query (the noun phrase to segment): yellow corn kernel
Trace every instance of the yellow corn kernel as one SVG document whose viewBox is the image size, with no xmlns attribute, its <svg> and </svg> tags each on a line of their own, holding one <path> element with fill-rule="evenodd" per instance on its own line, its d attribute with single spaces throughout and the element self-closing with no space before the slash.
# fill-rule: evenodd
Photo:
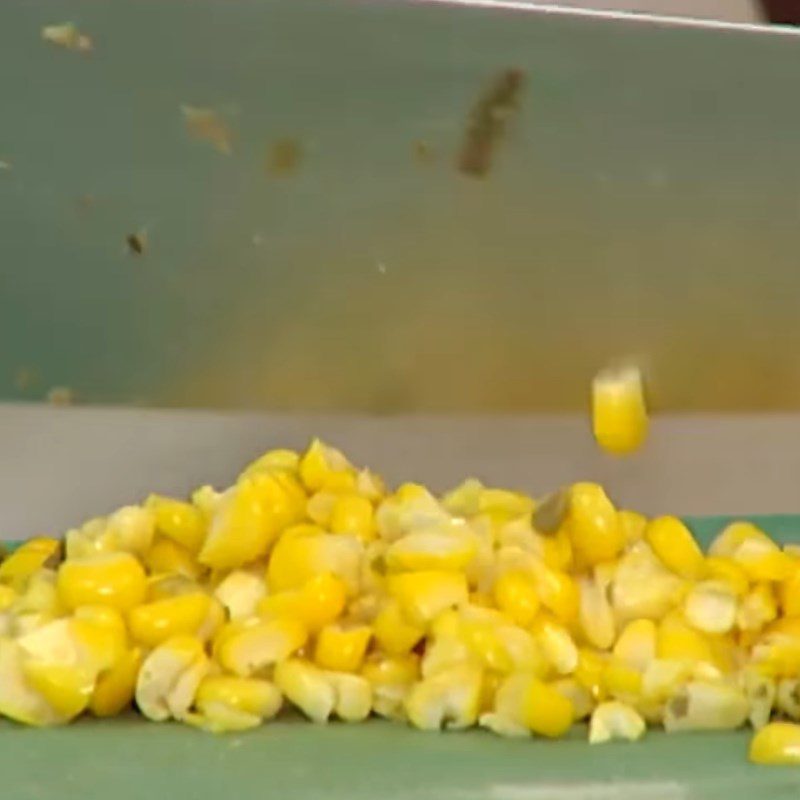
<svg viewBox="0 0 800 800">
<path fill-rule="evenodd" d="M 191 496 L 191 504 L 200 512 L 205 528 L 207 528 L 208 524 L 219 507 L 223 496 L 223 492 L 217 492 L 214 488 L 209 485 L 203 485 L 193 492 Z M 200 546 L 205 539 L 205 534 L 202 540 Z"/>
<path fill-rule="evenodd" d="M 43 569 L 32 575 L 24 592 L 15 599 L 12 606 L 1 616 L 3 634 L 21 636 L 64 614 L 65 610 L 59 598 L 56 586 L 56 574 L 53 570 Z"/>
<path fill-rule="evenodd" d="M 638 619 L 630 622 L 624 627 L 614 645 L 612 653 L 616 659 L 633 669 L 643 672 L 651 661 L 656 657 L 657 631 L 655 623 L 648 619 Z"/>
<path fill-rule="evenodd" d="M 72 625 L 73 632 L 88 661 L 92 663 L 94 669 L 99 672 L 109 669 L 120 659 L 128 647 L 128 634 L 124 618 L 120 612 L 109 606 L 82 606 L 75 610 Z"/>
<path fill-rule="evenodd" d="M 673 573 L 665 568 L 646 542 L 637 542 L 621 558 L 615 571 L 611 589 L 611 600 L 617 621 L 621 623 L 640 618 L 659 620 L 674 606 L 681 596 L 685 583 Z"/>
<path fill-rule="evenodd" d="M 679 619 L 665 618 L 658 626 L 656 654 L 658 659 L 680 661 L 713 663 L 713 657 L 708 641 L 702 632 L 690 626 Z"/>
<path fill-rule="evenodd" d="M 176 574 L 185 576 L 193 580 L 199 579 L 202 573 L 202 569 L 187 549 L 168 538 L 157 538 L 142 559 L 150 575 L 157 575 Z"/>
<path fill-rule="evenodd" d="M 59 598 L 69 610 L 84 605 L 110 605 L 122 611 L 128 610 L 143 601 L 146 591 L 146 578 L 144 570 L 138 560 L 128 553 L 118 552 L 71 559 L 63 563 L 58 570 L 57 587 Z"/>
<path fill-rule="evenodd" d="M 688 580 L 698 580 L 705 575 L 705 560 L 701 550 L 687 526 L 676 517 L 664 516 L 652 520 L 646 525 L 645 538 L 655 554 L 667 569 Z"/>
<path fill-rule="evenodd" d="M 303 598 L 300 590 L 289 590 L 271 594 L 267 594 L 256 603 L 256 613 L 261 619 L 268 620 L 283 618 L 294 618 L 302 621 L 303 611 Z M 250 615 L 243 615 L 230 618 L 245 621 Z"/>
<path fill-rule="evenodd" d="M 481 512 L 481 496 L 485 490 L 482 482 L 474 478 L 468 478 L 453 489 L 443 495 L 441 503 L 451 515 L 467 518 L 475 517 Z"/>
<path fill-rule="evenodd" d="M 375 519 L 378 532 L 383 541 L 393 541 L 405 534 L 440 525 L 449 525 L 453 519 L 440 503 L 425 487 L 417 484 L 402 484 L 394 494 L 384 498 L 376 510 Z"/>
<path fill-rule="evenodd" d="M 498 516 L 505 520 L 532 514 L 534 507 L 534 502 L 532 498 L 520 492 L 497 488 L 484 488 L 478 499 L 478 513 Z"/>
<path fill-rule="evenodd" d="M 26 680 L 32 689 L 41 695 L 62 722 L 68 721 L 75 718 L 87 708 L 94 685 L 94 677 L 88 670 L 76 665 L 46 663 L 35 661 L 23 661 L 23 672 Z"/>
<path fill-rule="evenodd" d="M 390 719 L 404 719 L 404 701 L 411 687 L 419 677 L 419 659 L 415 654 L 401 656 L 375 657 L 367 660 L 362 669 L 361 674 L 370 684 L 372 688 L 374 712 L 381 716 Z"/>
<path fill-rule="evenodd" d="M 439 672 L 426 678 L 413 685 L 405 700 L 405 710 L 409 720 L 414 726 L 423 730 L 438 730 L 444 727 L 455 729 L 466 728 L 476 723 L 479 714 L 482 688 L 482 669 L 468 664 L 461 664 Z"/>
<path fill-rule="evenodd" d="M 339 451 L 322 443 L 319 439 L 314 439 L 308 449 L 302 456 L 299 463 L 299 474 L 307 490 L 312 493 L 325 489 L 349 489 L 355 487 L 355 472 L 345 456 Z"/>
<path fill-rule="evenodd" d="M 257 613 L 264 619 L 273 619 L 281 617 L 293 617 L 302 623 L 309 632 L 313 633 L 337 619 L 345 608 L 347 588 L 342 580 L 328 573 L 321 573 L 311 578 L 300 590 L 289 590 L 265 596 L 257 604 Z"/>
<path fill-rule="evenodd" d="M 710 635 L 706 636 L 711 653 L 713 666 L 722 673 L 728 674 L 732 674 L 741 666 L 742 656 L 742 652 L 734 632 L 726 635 Z"/>
<path fill-rule="evenodd" d="M 578 667 L 578 651 L 573 639 L 567 629 L 554 620 L 541 616 L 533 624 L 532 631 L 535 640 L 548 662 L 559 675 L 571 675 Z"/>
<path fill-rule="evenodd" d="M 138 675 L 142 660 L 142 651 L 138 648 L 133 648 L 126 651 L 110 669 L 100 674 L 96 683 L 89 705 L 91 713 L 99 717 L 108 717 L 115 716 L 129 706 L 133 700 Z"/>
<path fill-rule="evenodd" d="M 289 449 L 274 449 L 267 452 L 248 464 L 238 478 L 248 477 L 258 473 L 285 472 L 292 474 L 296 472 L 299 467 L 300 457 L 297 452 Z"/>
<path fill-rule="evenodd" d="M 778 617 L 778 606 L 772 583 L 762 582 L 755 584 L 752 588 L 741 600 L 736 619 L 736 626 L 743 631 L 759 631 Z"/>
<path fill-rule="evenodd" d="M 760 637 L 753 647 L 751 653 L 751 661 L 760 667 L 765 674 L 777 677 L 790 677 L 800 674 L 800 639 L 792 633 L 783 633 L 779 626 L 777 629 Z"/>
<path fill-rule="evenodd" d="M 388 580 L 389 594 L 399 603 L 401 611 L 412 624 L 424 625 L 432 621 L 437 615 L 450 608 L 465 602 L 468 596 L 467 582 L 464 576 L 458 572 L 433 571 L 408 572 L 390 576 Z"/>
<path fill-rule="evenodd" d="M 726 633 L 732 629 L 736 621 L 738 606 L 736 596 L 724 582 L 708 581 L 703 581 L 693 586 L 685 598 L 683 611 L 687 620 L 694 628 L 705 633 L 716 634 Z"/>
<path fill-rule="evenodd" d="M 23 654 L 17 641 L 6 637 L 0 637 L 0 714 L 19 723 L 39 726 L 56 724 L 62 721 L 55 711 L 38 692 L 33 689 L 26 679 L 22 669 Z"/>
<path fill-rule="evenodd" d="M 552 569 L 563 572 L 572 569 L 574 562 L 573 548 L 569 533 L 565 530 L 560 530 L 552 535 L 535 534 L 538 538 L 541 545 L 541 557 L 545 564 Z"/>
<path fill-rule="evenodd" d="M 616 636 L 616 629 L 614 617 L 605 590 L 594 577 L 585 576 L 579 580 L 580 602 L 579 620 L 582 632 L 587 641 L 598 649 L 609 649 L 614 643 Z"/>
<path fill-rule="evenodd" d="M 615 740 L 636 741 L 644 735 L 646 728 L 646 722 L 635 709 L 624 703 L 617 701 L 609 701 L 598 706 L 592 714 L 589 727 L 589 744 L 600 744 Z"/>
<path fill-rule="evenodd" d="M 572 677 L 558 679 L 552 682 L 551 686 L 563 696 L 570 701 L 573 707 L 573 717 L 574 721 L 580 721 L 590 716 L 594 710 L 596 706 L 592 693 L 581 684 L 578 680 Z"/>
<path fill-rule="evenodd" d="M 760 729 L 752 738 L 749 747 L 749 759 L 752 763 L 767 765 L 800 765 L 800 725 L 784 722 L 773 722 Z"/>
<path fill-rule="evenodd" d="M 6 611 L 8 609 L 17 601 L 18 597 L 17 592 L 9 586 L 5 585 L 0 585 L 0 612 Z"/>
<path fill-rule="evenodd" d="M 7 585 L 17 591 L 22 591 L 32 575 L 47 564 L 58 560 L 61 550 L 61 545 L 58 540 L 44 537 L 29 539 L 0 563 L 0 583 Z"/>
<path fill-rule="evenodd" d="M 569 533 L 575 558 L 582 565 L 589 566 L 614 559 L 621 551 L 625 543 L 620 527 L 617 512 L 612 503 L 600 486 L 592 483 L 577 483 L 572 486 L 570 492 L 569 509 L 566 521 L 566 528 Z"/>
<path fill-rule="evenodd" d="M 500 575 L 495 583 L 493 590 L 493 597 L 498 609 L 504 613 L 518 625 L 525 627 L 532 623 L 538 612 L 540 605 L 539 597 L 532 576 L 522 571 L 510 570 Z"/>
<path fill-rule="evenodd" d="M 580 598 L 577 585 L 572 577 L 566 573 L 549 567 L 534 557 L 530 562 L 530 568 L 534 578 L 536 590 L 542 605 L 551 612 L 561 622 L 566 625 L 570 625 L 577 620 L 580 606 Z"/>
<path fill-rule="evenodd" d="M 664 727 L 668 733 L 686 730 L 722 730 L 739 728 L 748 719 L 749 705 L 743 691 L 732 685 L 699 681 L 693 681 L 678 691 L 667 703 L 664 714 Z"/>
<path fill-rule="evenodd" d="M 796 568 L 780 584 L 779 592 L 781 609 L 783 614 L 787 617 L 800 617 L 800 569 Z"/>
<path fill-rule="evenodd" d="M 304 513 L 303 505 L 297 499 L 294 492 L 278 474 L 256 474 L 241 481 L 225 492 L 211 520 L 208 533 L 198 557 L 200 563 L 218 570 L 235 568 L 264 556 L 270 545 L 280 531 L 295 522 L 299 522 Z"/>
<path fill-rule="evenodd" d="M 227 575 L 216 587 L 214 595 L 224 606 L 230 619 L 240 619 L 255 616 L 259 602 L 266 594 L 266 588 L 264 580 L 251 572 L 240 570 L 235 570 Z"/>
<path fill-rule="evenodd" d="M 708 579 L 725 583 L 736 596 L 741 597 L 745 595 L 749 588 L 749 581 L 746 573 L 732 558 L 721 556 L 711 556 L 706 559 L 706 573 Z"/>
<path fill-rule="evenodd" d="M 774 679 L 765 675 L 755 667 L 747 666 L 740 672 L 739 681 L 750 708 L 748 718 L 752 727 L 757 730 L 766 725 L 769 721 L 776 698 L 777 692 L 777 687 Z"/>
<path fill-rule="evenodd" d="M 324 529 L 329 529 L 334 508 L 340 498 L 339 493 L 328 491 L 320 491 L 313 494 L 308 500 L 306 506 L 306 515 L 310 521 Z"/>
<path fill-rule="evenodd" d="M 302 608 L 300 619 L 310 632 L 315 632 L 327 624 L 334 622 L 341 614 L 345 607 L 347 591 L 347 586 L 344 580 L 329 572 L 320 572 L 309 579 L 301 588 Z"/>
<path fill-rule="evenodd" d="M 777 682 L 776 691 L 776 708 L 783 715 L 794 721 L 800 721 L 800 680 L 796 677 L 784 678 Z"/>
<path fill-rule="evenodd" d="M 190 594 L 184 594 L 147 603 L 136 607 L 130 611 L 128 620 L 133 640 L 148 648 L 152 648 L 171 638 L 180 635 L 198 635 L 200 630 L 210 611 L 212 599 L 201 590 Z"/>
<path fill-rule="evenodd" d="M 459 621 L 458 629 L 453 632 L 436 632 L 425 644 L 425 649 L 421 664 L 421 672 L 425 679 L 441 672 L 445 672 L 461 664 L 470 664 L 479 665 L 481 660 L 480 654 L 474 652 L 470 645 Z"/>
<path fill-rule="evenodd" d="M 383 607 L 374 620 L 373 626 L 375 639 L 380 648 L 389 655 L 396 656 L 402 656 L 408 654 L 424 636 L 425 630 L 422 626 L 412 623 L 406 619 L 397 601 L 392 600 Z"/>
<path fill-rule="evenodd" d="M 675 660 L 655 659 L 647 665 L 642 676 L 641 694 L 653 702 L 663 703 L 676 694 L 683 685 L 692 677 L 693 669 L 693 664 L 684 660 Z"/>
<path fill-rule="evenodd" d="M 144 505 L 154 514 L 156 533 L 172 541 L 195 557 L 202 546 L 206 533 L 206 523 L 202 512 L 195 506 L 190 503 L 159 495 L 151 494 Z"/>
<path fill-rule="evenodd" d="M 718 557 L 733 558 L 740 545 L 751 539 L 768 542 L 772 541 L 765 533 L 752 523 L 739 521 L 728 524 L 715 538 L 709 548 L 709 556 Z"/>
<path fill-rule="evenodd" d="M 762 539 L 755 537 L 747 539 L 741 543 L 734 553 L 733 558 L 742 568 L 746 573 L 751 581 L 766 581 L 783 582 L 797 570 L 794 560 L 779 548 L 777 544 L 766 536 Z"/>
<path fill-rule="evenodd" d="M 374 503 L 378 503 L 384 498 L 387 492 L 385 483 L 381 476 L 373 472 L 369 468 L 364 468 L 357 473 L 356 480 L 356 491 L 360 496 L 364 497 Z"/>
<path fill-rule="evenodd" d="M 618 511 L 618 522 L 625 546 L 628 547 L 643 539 L 648 519 L 642 514 L 635 511 L 622 509 Z"/>
<path fill-rule="evenodd" d="M 392 571 L 424 571 L 428 570 L 461 571 L 465 570 L 476 554 L 475 542 L 463 535 L 458 535 L 448 530 L 428 530 L 426 531 L 409 533 L 394 541 L 386 551 L 385 556 L 387 568 Z"/>
<path fill-rule="evenodd" d="M 146 656 L 137 677 L 135 698 L 138 708 L 149 720 L 162 721 L 172 718 L 180 720 L 187 717 L 198 687 L 209 670 L 209 661 L 199 640 L 190 636 L 177 636 L 161 644 Z"/>
<path fill-rule="evenodd" d="M 372 688 L 368 680 L 362 676 L 346 673 L 327 671 L 324 676 L 334 690 L 335 694 L 334 712 L 338 718 L 346 722 L 361 722 L 368 717 L 372 709 Z"/>
<path fill-rule="evenodd" d="M 498 673 L 507 673 L 512 671 L 527 670 L 542 677 L 550 672 L 548 658 L 534 636 L 526 630 L 508 623 L 503 616 L 492 610 L 465 607 L 459 633 L 470 651 L 488 670 Z M 482 610 L 486 614 L 479 614 Z"/>
<path fill-rule="evenodd" d="M 204 678 L 198 686 L 194 704 L 201 716 L 200 726 L 213 732 L 222 732 L 234 730 L 245 730 L 258 726 L 265 720 L 275 717 L 282 706 L 282 695 L 275 685 L 267 680 L 219 675 L 211 675 Z"/>
<path fill-rule="evenodd" d="M 335 534 L 350 534 L 355 536 L 365 543 L 377 537 L 377 531 L 375 526 L 373 506 L 369 500 L 356 494 L 350 495 L 339 495 L 332 507 L 329 521 L 330 531 Z"/>
<path fill-rule="evenodd" d="M 572 703 L 550 684 L 545 683 L 526 673 L 517 673 L 508 677 L 498 690 L 495 700 L 494 714 L 502 720 L 510 721 L 513 726 L 550 738 L 562 737 L 570 728 L 574 720 L 574 711 Z"/>
<path fill-rule="evenodd" d="M 602 674 L 602 686 L 605 694 L 624 701 L 635 699 L 642 694 L 643 678 L 641 673 L 622 662 L 612 657 L 605 664 Z"/>
<path fill-rule="evenodd" d="M 324 669 L 340 672 L 354 672 L 359 670 L 364 659 L 372 634 L 371 627 L 364 625 L 351 625 L 345 626 L 339 623 L 334 623 L 324 627 L 318 634 L 314 652 L 314 661 Z"/>
<path fill-rule="evenodd" d="M 293 534 L 291 528 L 280 539 L 272 550 L 267 569 L 267 583 L 271 593 L 302 588 L 309 580 L 322 573 L 329 573 L 344 581 L 350 593 L 356 594 L 360 581 L 360 571 L 363 554 L 363 545 L 354 537 L 343 535 L 314 534 L 310 532 Z"/>
<path fill-rule="evenodd" d="M 250 677 L 289 657 L 303 646 L 308 638 L 305 627 L 297 620 L 284 618 L 265 621 L 251 620 L 227 623 L 220 632 L 215 642 L 214 655 L 222 667 L 236 675 L 243 677 Z"/>
<path fill-rule="evenodd" d="M 574 676 L 578 683 L 587 690 L 595 701 L 602 700 L 605 695 L 605 688 L 603 684 L 603 674 L 607 661 L 606 655 L 588 648 L 580 648 L 578 652 L 578 664 L 574 672 Z"/>
<path fill-rule="evenodd" d="M 314 722 L 326 722 L 334 710 L 336 703 L 336 692 L 321 669 L 301 659 L 293 658 L 277 663 L 273 678 L 276 685 L 288 700 Z"/>
<path fill-rule="evenodd" d="M 106 529 L 103 537 L 111 543 L 109 549 L 126 551 L 141 557 L 151 546 L 155 533 L 155 516 L 150 509 L 138 506 L 127 506 L 119 509 L 111 514 L 106 520 Z"/>
<path fill-rule="evenodd" d="M 592 381 L 592 418 L 594 435 L 601 448 L 610 453 L 617 455 L 627 455 L 639 449 L 646 438 L 649 425 L 641 373 L 638 368 L 631 366 L 603 369 Z"/>
</svg>

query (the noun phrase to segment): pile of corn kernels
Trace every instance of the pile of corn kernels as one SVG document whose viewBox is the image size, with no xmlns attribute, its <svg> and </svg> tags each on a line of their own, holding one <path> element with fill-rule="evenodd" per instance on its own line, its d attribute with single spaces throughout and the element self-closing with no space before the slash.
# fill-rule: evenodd
<svg viewBox="0 0 800 800">
<path fill-rule="evenodd" d="M 469 480 L 439 498 L 417 483 L 389 490 L 374 472 L 352 466 L 340 452 L 315 440 L 305 453 L 272 450 L 245 469 L 234 485 L 220 493 L 204 485 L 186 501 L 156 495 L 67 532 L 63 540 L 40 538 L 28 541 L 0 563 L 0 713 L 19 722 L 40 726 L 65 723 L 87 713 L 106 718 L 133 706 L 154 722 L 172 719 L 215 732 L 253 729 L 291 705 L 318 724 L 334 718 L 356 723 L 374 714 L 428 730 L 482 726 L 505 736 L 563 737 L 577 721 L 587 720 L 590 743 L 640 739 L 649 724 L 669 731 L 732 729 L 749 724 L 758 731 L 750 747 L 753 760 L 773 763 L 800 762 L 800 727 L 780 720 L 800 720 L 800 550 L 779 546 L 753 524 L 738 521 L 721 531 L 705 556 L 684 524 L 676 517 L 647 518 L 615 507 L 599 485 L 580 482 L 541 499 Z"/>
</svg>

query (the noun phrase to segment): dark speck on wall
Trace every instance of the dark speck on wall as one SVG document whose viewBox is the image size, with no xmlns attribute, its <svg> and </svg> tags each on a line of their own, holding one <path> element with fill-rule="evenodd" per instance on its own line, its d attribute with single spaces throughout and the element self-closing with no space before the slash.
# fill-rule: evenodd
<svg viewBox="0 0 800 800">
<path fill-rule="evenodd" d="M 491 169 L 494 151 L 506 132 L 509 121 L 519 109 L 521 92 L 526 80 L 523 71 L 514 67 L 504 70 L 493 78 L 480 94 L 469 115 L 457 164 L 460 171 L 473 177 L 485 177 Z"/>
</svg>

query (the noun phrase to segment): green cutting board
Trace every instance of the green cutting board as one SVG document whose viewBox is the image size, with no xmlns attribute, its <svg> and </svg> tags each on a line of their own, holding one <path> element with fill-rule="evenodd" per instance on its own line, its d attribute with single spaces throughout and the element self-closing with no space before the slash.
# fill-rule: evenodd
<svg viewBox="0 0 800 800">
<path fill-rule="evenodd" d="M 667 735 L 660 731 L 648 732 L 643 742 L 589 747 L 584 726 L 578 726 L 566 741 L 508 740 L 483 731 L 424 733 L 376 719 L 360 725 L 337 723 L 321 726 L 289 718 L 245 734 L 211 735 L 176 724 L 154 724 L 131 716 L 111 721 L 85 720 L 61 729 L 27 729 L 8 723 L 0 725 L 0 774 L 3 796 L 15 800 L 62 800 L 96 798 L 126 800 L 183 796 L 191 800 L 245 800 L 275 797 L 285 800 L 578 800 L 742 800 L 760 795 L 771 800 L 800 797 L 800 770 L 753 766 L 745 760 L 751 731 Z M 780 541 L 800 540 L 800 515 L 752 518 Z M 718 517 L 688 520 L 694 532 L 705 545 L 728 519 Z"/>
</svg>

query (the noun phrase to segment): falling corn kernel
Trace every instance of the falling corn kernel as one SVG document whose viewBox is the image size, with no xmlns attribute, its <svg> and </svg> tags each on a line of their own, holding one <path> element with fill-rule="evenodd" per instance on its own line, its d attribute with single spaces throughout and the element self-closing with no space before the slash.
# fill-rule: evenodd
<svg viewBox="0 0 800 800">
<path fill-rule="evenodd" d="M 646 439 L 649 424 L 642 377 L 640 372 L 636 367 L 627 366 L 620 368 L 602 370 L 592 381 L 592 419 L 594 436 L 601 448 L 614 455 L 627 455 L 639 449 Z"/>
</svg>

